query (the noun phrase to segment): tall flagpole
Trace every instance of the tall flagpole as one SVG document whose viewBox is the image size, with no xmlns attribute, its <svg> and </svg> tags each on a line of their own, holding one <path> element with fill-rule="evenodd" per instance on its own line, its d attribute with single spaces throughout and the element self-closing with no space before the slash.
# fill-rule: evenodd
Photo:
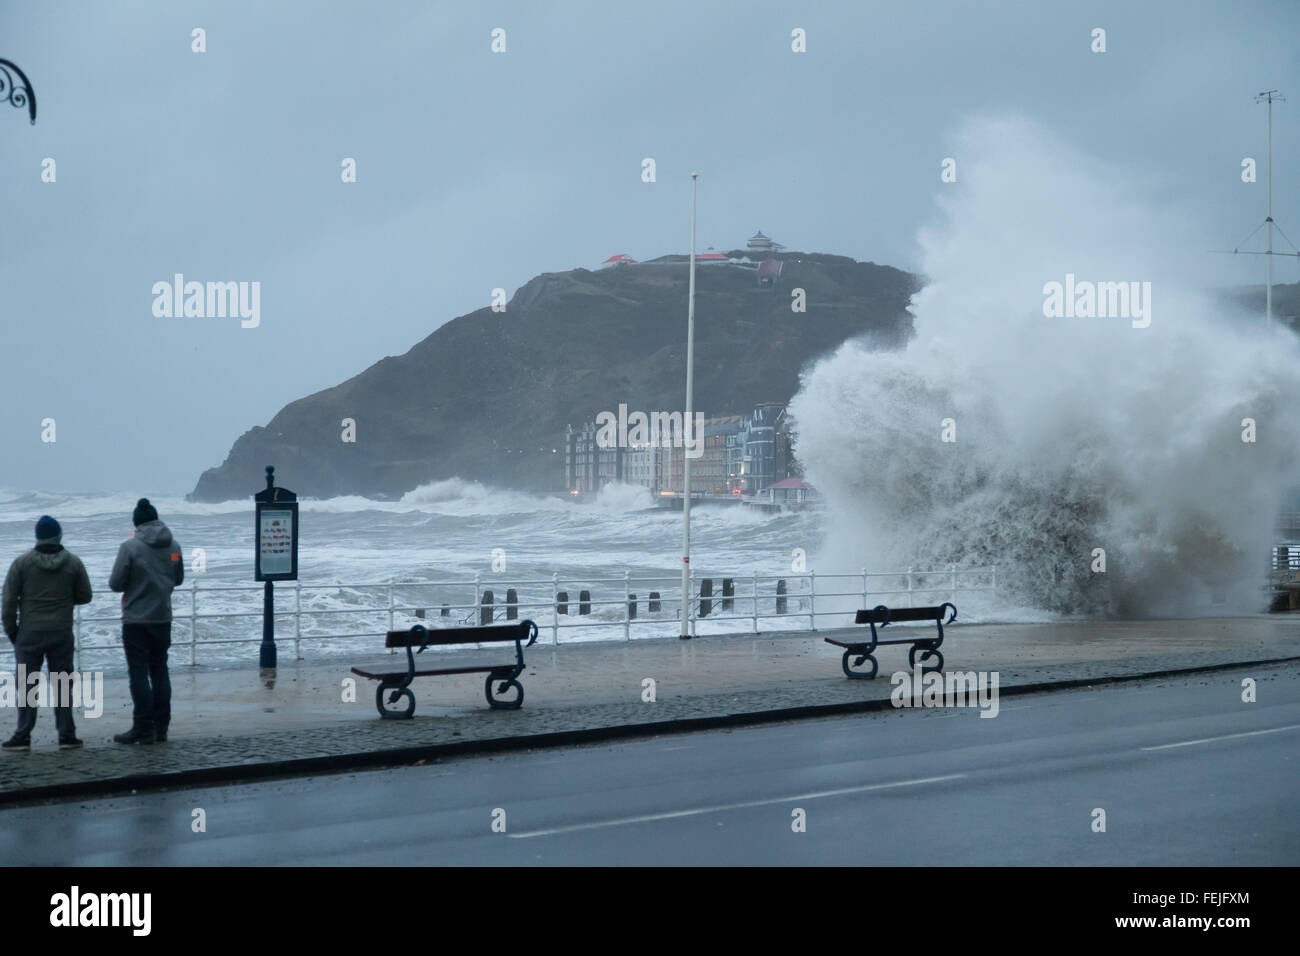
<svg viewBox="0 0 1300 956">
<path fill-rule="evenodd" d="M 682 605 L 680 639 L 690 639 L 690 625 L 693 608 L 693 597 L 690 584 L 690 565 L 691 463 L 687 440 L 693 419 L 693 351 L 694 329 L 696 196 L 698 173 L 692 173 L 691 235 L 690 246 L 688 311 L 686 397 L 683 424 L 683 514 L 684 518 L 682 572 Z"/>
</svg>

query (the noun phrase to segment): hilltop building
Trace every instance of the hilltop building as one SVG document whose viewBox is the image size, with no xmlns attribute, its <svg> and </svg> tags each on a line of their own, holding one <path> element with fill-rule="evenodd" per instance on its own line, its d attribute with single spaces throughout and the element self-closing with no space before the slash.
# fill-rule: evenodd
<svg viewBox="0 0 1300 956">
<path fill-rule="evenodd" d="M 747 247 L 748 252 L 755 254 L 761 259 L 767 260 L 766 266 L 767 270 L 762 277 L 764 286 L 770 286 L 780 275 L 782 263 L 771 256 L 786 251 L 786 247 L 766 236 L 760 231 L 748 240 Z M 732 259 L 725 253 L 719 252 L 713 247 L 708 247 L 705 251 L 696 253 L 695 258 L 698 265 L 719 264 L 735 264 L 753 268 L 752 260 L 746 257 Z M 601 270 L 617 266 L 638 264 L 638 260 L 624 253 L 609 256 L 600 265 Z M 674 254 L 651 262 L 663 261 L 678 264 L 688 261 L 690 254 Z"/>
<path fill-rule="evenodd" d="M 747 249 L 750 253 L 754 253 L 762 255 L 783 252 L 787 250 L 785 246 L 772 240 L 759 231 L 747 241 Z"/>
</svg>

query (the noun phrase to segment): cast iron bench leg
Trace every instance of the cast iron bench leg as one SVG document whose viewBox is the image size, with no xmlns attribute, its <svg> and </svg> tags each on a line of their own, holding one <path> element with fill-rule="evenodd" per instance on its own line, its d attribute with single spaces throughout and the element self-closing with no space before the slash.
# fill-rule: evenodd
<svg viewBox="0 0 1300 956">
<path fill-rule="evenodd" d="M 494 709 L 517 709 L 521 707 L 524 696 L 524 691 L 520 682 L 516 679 L 520 671 L 512 668 L 501 671 L 495 671 L 488 674 L 485 683 L 485 696 L 490 707 Z M 511 686 L 515 689 L 516 695 L 513 700 L 505 698 L 505 694 Z M 499 684 L 494 694 L 494 682 Z"/>
<path fill-rule="evenodd" d="M 916 667 L 916 656 L 918 651 L 922 652 L 921 657 L 923 674 L 943 670 L 944 658 L 933 641 L 923 641 L 912 645 L 909 649 L 909 665 L 914 671 Z M 937 659 L 937 663 L 929 664 L 924 663 L 933 659 Z"/>
<path fill-rule="evenodd" d="M 415 705 L 413 693 L 400 682 L 394 682 L 380 681 L 376 691 L 376 705 L 382 719 L 408 719 L 413 716 Z M 387 704 L 391 705 L 396 703 L 400 697 L 405 696 L 407 700 L 405 709 L 388 709 L 384 697 L 386 691 L 391 691 Z"/>
<path fill-rule="evenodd" d="M 874 679 L 877 673 L 878 663 L 866 645 L 847 648 L 842 657 L 842 668 L 846 676 L 851 679 Z M 854 668 L 861 668 L 868 659 L 871 663 L 871 669 L 869 673 Z"/>
</svg>

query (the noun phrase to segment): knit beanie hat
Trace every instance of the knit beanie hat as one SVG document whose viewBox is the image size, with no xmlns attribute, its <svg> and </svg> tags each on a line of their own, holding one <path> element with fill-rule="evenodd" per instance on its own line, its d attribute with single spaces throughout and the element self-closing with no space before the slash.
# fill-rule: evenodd
<svg viewBox="0 0 1300 956">
<path fill-rule="evenodd" d="M 133 512 L 132 519 L 135 526 L 151 521 L 158 520 L 158 514 L 153 505 L 149 502 L 147 498 L 140 498 Z"/>
<path fill-rule="evenodd" d="M 35 525 L 35 536 L 38 543 L 59 543 L 61 536 L 61 526 L 55 519 L 47 515 L 43 515 Z"/>
</svg>

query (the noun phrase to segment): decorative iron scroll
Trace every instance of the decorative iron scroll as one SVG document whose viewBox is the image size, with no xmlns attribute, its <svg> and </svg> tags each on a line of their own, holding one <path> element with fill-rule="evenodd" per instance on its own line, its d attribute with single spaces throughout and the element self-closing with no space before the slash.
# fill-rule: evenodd
<svg viewBox="0 0 1300 956">
<path fill-rule="evenodd" d="M 19 109 L 27 108 L 32 125 L 36 122 L 36 100 L 34 91 L 27 77 L 17 65 L 5 59 L 0 59 L 0 103 L 6 102 Z"/>
</svg>

